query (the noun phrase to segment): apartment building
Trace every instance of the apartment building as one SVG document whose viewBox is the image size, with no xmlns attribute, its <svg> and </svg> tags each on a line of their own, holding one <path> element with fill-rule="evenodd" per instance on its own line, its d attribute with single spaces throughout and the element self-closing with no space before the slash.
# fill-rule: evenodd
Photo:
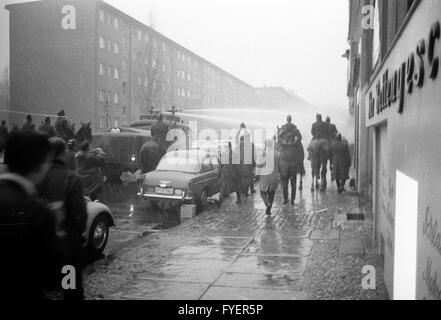
<svg viewBox="0 0 441 320">
<path fill-rule="evenodd" d="M 102 1 L 96 0 L 46 0 L 35 2 L 7 5 L 10 15 L 10 58 L 11 94 L 11 123 L 21 123 L 25 113 L 33 113 L 37 115 L 54 115 L 61 107 L 75 123 L 92 121 L 95 130 L 126 125 L 135 120 L 152 107 L 168 111 L 173 105 L 179 110 L 218 107 L 232 108 L 242 106 L 249 106 L 256 102 L 254 90 L 251 86 L 149 27 Z"/>
</svg>

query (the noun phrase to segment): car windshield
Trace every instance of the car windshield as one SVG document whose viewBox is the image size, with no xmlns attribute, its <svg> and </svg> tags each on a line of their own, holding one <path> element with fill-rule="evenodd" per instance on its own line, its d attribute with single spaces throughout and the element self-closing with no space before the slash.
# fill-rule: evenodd
<svg viewBox="0 0 441 320">
<path fill-rule="evenodd" d="M 201 168 L 200 162 L 195 159 L 187 158 L 177 158 L 175 157 L 171 158 L 167 157 L 162 159 L 157 167 L 156 171 L 168 171 L 188 173 L 196 174 L 201 172 Z"/>
</svg>

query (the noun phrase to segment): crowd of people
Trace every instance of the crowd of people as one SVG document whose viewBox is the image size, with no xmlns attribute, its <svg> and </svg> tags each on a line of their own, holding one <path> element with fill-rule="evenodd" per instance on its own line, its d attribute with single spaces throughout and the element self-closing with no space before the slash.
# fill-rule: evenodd
<svg viewBox="0 0 441 320">
<path fill-rule="evenodd" d="M 302 141 L 302 135 L 297 127 L 293 122 L 292 116 L 288 115 L 286 124 L 279 129 L 277 136 L 270 140 L 265 141 L 264 149 L 260 158 L 254 160 L 254 145 L 251 141 L 251 136 L 243 123 L 236 136 L 237 148 L 233 151 L 231 141 L 229 145 L 229 160 L 227 164 L 222 164 L 220 172 L 221 184 L 220 203 L 231 190 L 236 194 L 237 204 L 241 203 L 242 194 L 249 195 L 249 190 L 254 194 L 254 176 L 258 175 L 261 196 L 266 208 L 266 214 L 271 216 L 276 191 L 280 185 L 282 186 L 284 203 L 294 205 L 296 198 L 297 180 L 298 176 L 303 177 L 305 173 L 304 160 L 305 156 Z M 336 182 L 339 193 L 345 192 L 345 184 L 349 177 L 349 172 L 351 161 L 349 146 L 347 142 L 337 130 L 336 126 L 331 123 L 330 116 L 324 122 L 321 115 L 317 115 L 311 131 L 313 138 L 308 147 L 308 159 L 311 160 L 314 155 L 316 145 L 324 138 L 329 146 L 328 156 L 332 174 L 332 180 Z M 252 161 L 243 161 L 247 148 L 252 151 Z M 270 159 L 273 166 L 271 172 L 259 173 L 264 171 L 258 169 L 265 168 Z M 303 189 L 301 183 L 299 189 Z M 251 147 L 246 145 L 250 143 Z"/>
<path fill-rule="evenodd" d="M 45 299 L 48 292 L 59 290 L 64 293 L 64 299 L 84 299 L 81 271 L 84 263 L 84 233 L 86 229 L 87 216 L 85 195 L 95 200 L 102 188 L 104 179 L 101 168 L 105 160 L 105 153 L 99 149 L 91 149 L 89 140 L 78 144 L 66 134 L 64 112 L 59 112 L 55 128 L 48 117 L 37 130 L 32 121 L 32 117 L 28 115 L 22 128 L 9 131 L 4 120 L 0 126 L 0 151 L 4 164 L 0 163 L 0 247 L 3 257 L 0 267 L 1 297 L 7 299 Z M 75 282 L 74 289 L 61 288 L 63 266 L 73 266 L 75 271 Z"/>
</svg>

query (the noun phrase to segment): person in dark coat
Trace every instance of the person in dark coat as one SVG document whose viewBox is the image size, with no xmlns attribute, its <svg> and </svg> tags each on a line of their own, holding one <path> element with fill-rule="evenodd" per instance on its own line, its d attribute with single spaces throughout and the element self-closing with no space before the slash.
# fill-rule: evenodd
<svg viewBox="0 0 441 320">
<path fill-rule="evenodd" d="M 80 151 L 76 155 L 77 165 L 77 169 L 76 171 L 79 176 L 81 180 L 85 195 L 90 197 L 92 201 L 96 200 L 103 187 L 104 179 L 101 168 L 105 162 L 105 153 L 98 149 L 91 151 L 89 142 L 85 141 L 80 144 Z"/>
<path fill-rule="evenodd" d="M 64 110 L 60 110 L 57 114 L 57 119 L 54 126 L 55 136 L 58 137 L 62 138 L 63 140 L 68 141 L 73 135 L 74 129 L 70 127 L 66 117 L 65 111 Z"/>
<path fill-rule="evenodd" d="M 1 123 L 0 128 L 0 153 L 2 153 L 3 152 L 6 145 L 7 139 L 9 135 L 8 129 L 6 125 L 6 121 L 4 119 Z"/>
<path fill-rule="evenodd" d="M 230 191 L 234 191 L 237 197 L 236 204 L 240 204 L 241 202 L 242 169 L 240 163 L 240 158 L 237 152 L 233 151 L 231 142 L 228 143 L 229 147 L 226 156 L 225 154 L 221 156 L 221 161 L 219 173 L 221 185 L 220 187 L 219 206 L 225 197 L 229 195 Z"/>
<path fill-rule="evenodd" d="M 278 187 L 279 183 L 279 152 L 275 150 L 274 141 L 270 139 L 265 142 L 265 149 L 263 153 L 261 158 L 257 160 L 256 165 L 257 169 L 257 173 L 260 177 L 260 191 L 262 199 L 266 207 L 266 214 L 270 217 L 275 195 L 275 193 Z M 267 170 L 270 172 L 263 172 Z M 270 156 L 273 159 L 269 159 Z"/>
<path fill-rule="evenodd" d="M 316 116 L 316 121 L 312 126 L 311 133 L 313 138 L 311 142 L 308 147 L 308 160 L 312 160 L 312 153 L 315 149 L 320 140 L 326 139 L 329 143 L 328 138 L 329 140 L 329 127 L 322 119 L 322 115 L 318 114 Z"/>
<path fill-rule="evenodd" d="M 50 141 L 54 157 L 51 168 L 44 182 L 39 187 L 40 194 L 45 200 L 49 202 L 56 214 L 57 228 L 57 233 L 60 238 L 62 245 L 62 257 L 61 266 L 70 265 L 74 267 L 76 271 L 76 290 L 64 290 L 64 299 L 84 299 L 82 280 L 82 271 L 83 244 L 85 241 L 83 234 L 85 232 L 87 220 L 87 211 L 80 179 L 75 173 L 67 168 L 66 163 L 66 144 L 63 139 L 57 137 L 50 139 Z"/>
<path fill-rule="evenodd" d="M 337 138 L 335 142 L 331 146 L 331 152 L 333 160 L 334 165 L 334 169 L 333 174 L 336 181 L 339 193 L 341 193 L 345 191 L 344 187 L 346 182 L 349 178 L 349 172 L 351 164 L 351 158 L 350 153 L 349 146 L 347 142 L 343 140 L 341 134 L 337 134 Z"/>
<path fill-rule="evenodd" d="M 152 125 L 151 130 L 151 134 L 154 139 L 160 144 L 162 148 L 166 150 L 166 140 L 169 129 L 169 127 L 164 123 L 162 114 L 160 114 L 158 120 Z"/>
<path fill-rule="evenodd" d="M 0 301 L 11 300 L 21 301 L 46 299 L 44 291 L 53 285 L 61 271 L 56 269 L 57 254 L 56 247 L 55 219 L 51 212 L 38 195 L 35 186 L 44 180 L 50 167 L 51 157 L 51 150 L 47 137 L 37 132 L 24 131 L 11 134 L 8 140 L 5 153 L 5 161 L 7 165 L 7 172 L 0 175 L 0 250 L 1 254 L 0 273 Z"/>
<path fill-rule="evenodd" d="M 66 165 L 68 169 L 75 172 L 76 170 L 77 165 L 76 164 L 76 155 L 75 151 L 76 145 L 76 140 L 71 139 L 71 140 L 68 141 L 67 146 L 66 155 L 65 159 Z"/>
<path fill-rule="evenodd" d="M 335 140 L 336 140 L 337 134 L 338 132 L 335 124 L 331 123 L 331 118 L 328 116 L 326 119 L 326 123 L 328 126 L 328 138 L 330 141 L 331 142 Z"/>
<path fill-rule="evenodd" d="M 38 130 L 46 134 L 51 138 L 55 136 L 55 130 L 53 126 L 51 125 L 51 121 L 50 117 L 46 117 L 43 124 L 40 126 Z"/>
<path fill-rule="evenodd" d="M 25 131 L 35 131 L 35 125 L 33 124 L 33 120 L 31 115 L 27 115 L 26 117 L 26 121 L 22 127 L 22 130 Z"/>
<path fill-rule="evenodd" d="M 280 176 L 282 181 L 284 204 L 289 203 L 289 197 L 288 193 L 289 185 L 291 186 L 291 203 L 293 206 L 296 198 L 296 193 L 297 175 L 302 172 L 302 155 L 299 151 L 299 145 L 302 139 L 302 136 L 296 126 L 292 124 L 292 117 L 288 114 L 287 123 L 279 130 L 278 139 L 280 152 L 279 169 Z"/>
</svg>

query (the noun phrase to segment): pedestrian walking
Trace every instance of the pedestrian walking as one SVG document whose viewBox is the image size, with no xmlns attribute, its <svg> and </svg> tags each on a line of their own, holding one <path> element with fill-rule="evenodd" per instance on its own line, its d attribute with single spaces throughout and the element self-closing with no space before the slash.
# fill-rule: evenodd
<svg viewBox="0 0 441 320">
<path fill-rule="evenodd" d="M 270 172 L 262 172 L 262 175 L 258 174 L 260 177 L 260 191 L 262 199 L 266 207 L 266 214 L 270 217 L 275 195 L 275 193 L 279 185 L 279 164 L 280 156 L 278 151 L 276 151 L 274 141 L 270 139 L 265 142 L 265 148 L 263 152 L 262 157 L 256 161 L 257 171 L 259 174 L 260 170 L 270 170 Z"/>
<path fill-rule="evenodd" d="M 83 187 L 85 195 L 90 197 L 93 201 L 97 199 L 98 195 L 101 191 L 104 183 L 104 178 L 101 167 L 104 165 L 105 159 L 105 154 L 101 150 L 97 149 L 90 151 L 90 143 L 87 141 L 85 141 L 80 144 L 80 151 L 76 154 L 77 166 L 77 173 L 81 180 Z"/>
<path fill-rule="evenodd" d="M 294 205 L 296 195 L 297 175 L 302 172 L 302 153 L 298 151 L 300 150 L 299 144 L 301 144 L 302 136 L 298 129 L 292 122 L 292 118 L 289 114 L 287 117 L 287 123 L 278 131 L 278 139 L 280 151 L 279 169 L 283 190 L 284 204 L 288 204 L 289 200 L 289 184 L 291 188 L 291 205 Z"/>
<path fill-rule="evenodd" d="M 348 143 L 342 139 L 342 135 L 337 133 L 337 138 L 335 142 L 331 146 L 331 153 L 333 160 L 334 167 L 333 174 L 336 181 L 339 194 L 345 191 L 344 187 L 346 182 L 349 178 L 349 172 L 351 164 L 351 159 L 349 147 Z"/>
<path fill-rule="evenodd" d="M 240 137 L 240 141 L 238 145 L 238 149 L 237 152 L 239 153 L 242 172 L 241 176 L 242 180 L 241 187 L 242 192 L 247 198 L 250 194 L 255 194 L 256 192 L 254 188 L 254 175 L 256 164 L 255 165 L 254 149 L 254 145 L 251 141 L 251 137 L 249 133 L 247 133 Z"/>
<path fill-rule="evenodd" d="M 56 216 L 56 228 L 60 243 L 59 249 L 61 257 L 60 266 L 69 265 L 75 267 L 76 277 L 76 286 L 75 290 L 64 290 L 64 298 L 68 300 L 72 299 L 76 300 L 84 298 L 82 282 L 83 252 L 83 244 L 85 240 L 83 234 L 86 228 L 87 218 L 86 204 L 84 199 L 83 190 L 79 177 L 66 166 L 66 154 L 67 146 L 63 139 L 57 137 L 50 139 L 50 142 L 54 158 L 52 164 L 52 166 L 45 180 L 39 188 L 40 195 L 49 203 Z"/>
<path fill-rule="evenodd" d="M 232 191 L 236 193 L 236 205 L 241 203 L 241 191 L 242 177 L 241 179 L 242 171 L 239 156 L 237 152 L 233 151 L 231 142 L 229 142 L 228 145 L 227 155 L 221 156 L 221 163 L 219 173 L 221 185 L 220 189 L 219 204 L 220 205 L 225 197 L 229 195 Z"/>
<path fill-rule="evenodd" d="M 26 118 L 26 122 L 23 124 L 22 129 L 24 131 L 35 131 L 35 125 L 33 124 L 33 120 L 31 115 L 27 115 Z"/>
<path fill-rule="evenodd" d="M 43 124 L 40 126 L 38 130 L 46 134 L 51 138 L 55 136 L 55 130 L 53 126 L 51 125 L 51 121 L 50 117 L 46 117 Z"/>
<path fill-rule="evenodd" d="M 8 140 L 5 153 L 5 161 L 8 167 L 7 172 L 0 175 L 0 250 L 2 257 L 0 265 L 0 300 L 26 300 L 45 299 L 44 290 L 49 287 L 61 272 L 55 268 L 57 259 L 56 250 L 55 220 L 52 214 L 38 195 L 35 186 L 44 180 L 50 167 L 51 155 L 50 145 L 47 137 L 37 132 L 24 131 L 12 134 Z"/>
</svg>

